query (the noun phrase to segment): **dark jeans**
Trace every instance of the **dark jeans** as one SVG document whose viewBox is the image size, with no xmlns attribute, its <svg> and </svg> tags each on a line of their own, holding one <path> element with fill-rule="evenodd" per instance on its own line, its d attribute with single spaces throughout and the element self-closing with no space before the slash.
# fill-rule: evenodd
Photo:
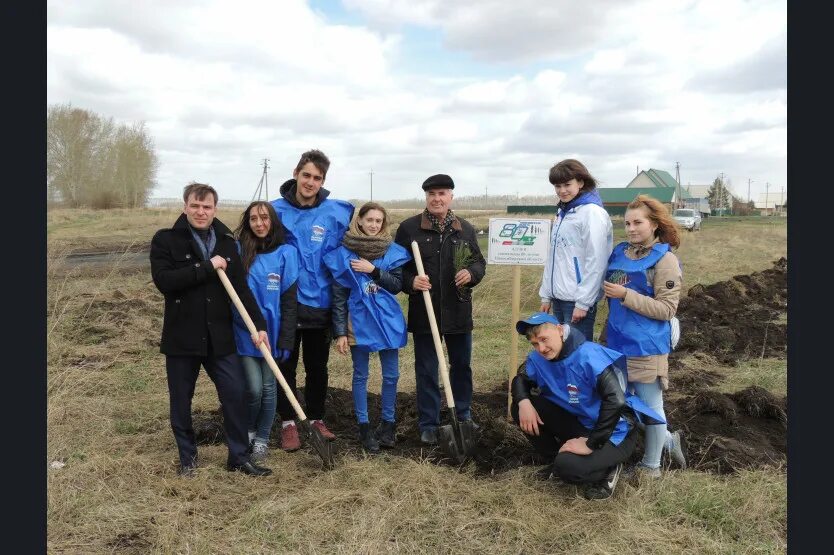
<svg viewBox="0 0 834 555">
<path fill-rule="evenodd" d="M 418 426 L 421 431 L 439 426 L 441 402 L 445 404 L 445 394 L 441 395 L 438 362 L 432 335 L 413 333 L 415 358 L 416 394 L 418 413 Z M 441 340 L 446 342 L 449 360 L 449 376 L 458 419 L 469 419 L 472 396 L 472 371 L 470 366 L 472 346 L 472 333 L 441 335 Z"/>
<path fill-rule="evenodd" d="M 196 461 L 197 453 L 191 410 L 193 395 L 201 364 L 214 384 L 222 407 L 228 452 L 227 465 L 238 465 L 248 461 L 248 454 L 246 385 L 242 367 L 237 353 L 223 356 L 166 356 L 166 367 L 170 405 L 170 421 L 177 445 L 181 464 L 190 465 Z"/>
<path fill-rule="evenodd" d="M 324 419 L 325 405 L 328 383 L 328 371 L 327 364 L 329 359 L 331 335 L 327 328 L 321 329 L 296 329 L 295 344 L 290 359 L 283 363 L 279 363 L 279 368 L 294 395 L 296 395 L 296 371 L 298 363 L 300 347 L 303 343 L 303 362 L 305 370 L 305 384 L 304 388 L 305 408 L 305 413 L 308 419 Z M 278 414 L 282 420 L 291 420 L 296 418 L 296 414 L 282 387 L 278 386 Z"/>
<path fill-rule="evenodd" d="M 627 460 L 635 448 L 637 437 L 637 429 L 633 427 L 619 445 L 614 445 L 609 439 L 602 448 L 594 450 L 590 455 L 579 455 L 572 453 L 558 453 L 558 449 L 565 441 L 578 437 L 588 437 L 590 430 L 586 429 L 574 415 L 541 396 L 536 395 L 529 398 L 544 424 L 539 426 L 539 436 L 525 435 L 539 454 L 553 462 L 553 472 L 565 482 L 574 483 L 583 483 L 596 482 L 605 478 L 610 467 Z M 517 402 L 512 402 L 511 411 L 514 422 L 519 424 L 518 407 Z"/>
<path fill-rule="evenodd" d="M 551 312 L 560 322 L 565 323 L 574 328 L 580 330 L 588 341 L 593 341 L 593 332 L 595 319 L 597 311 L 597 302 L 589 308 L 585 317 L 575 324 L 571 323 L 571 320 L 575 304 L 575 301 L 565 301 L 557 299 L 551 299 Z"/>
</svg>

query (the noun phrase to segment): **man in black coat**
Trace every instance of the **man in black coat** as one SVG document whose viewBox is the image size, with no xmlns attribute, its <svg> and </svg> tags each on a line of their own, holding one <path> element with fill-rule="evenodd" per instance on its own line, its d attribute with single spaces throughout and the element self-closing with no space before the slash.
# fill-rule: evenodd
<svg viewBox="0 0 834 555">
<path fill-rule="evenodd" d="M 268 345 L 265 320 L 247 284 L 234 238 L 229 228 L 215 218 L 217 199 L 217 192 L 207 184 L 192 183 L 184 188 L 184 210 L 172 228 L 158 230 L 152 240 L 150 258 L 153 281 L 166 300 L 160 352 L 166 355 L 166 367 L 170 405 L 170 421 L 178 448 L 180 463 L 179 474 L 192 477 L 197 467 L 197 451 L 191 413 L 191 404 L 201 363 L 214 383 L 222 406 L 228 450 L 227 469 L 257 476 L 265 476 L 273 473 L 270 469 L 256 465 L 249 460 L 245 381 L 232 330 L 232 304 L 215 270 L 221 269 L 225 271 L 260 333 L 251 339 L 257 345 L 262 341 Z"/>
<path fill-rule="evenodd" d="M 409 295 L 408 316 L 408 329 L 412 334 L 414 345 L 417 401 L 419 416 L 418 424 L 423 442 L 429 444 L 437 443 L 437 429 L 440 424 L 441 395 L 438 380 L 438 362 L 422 292 L 429 290 L 439 331 L 446 344 L 450 363 L 450 379 L 458 420 L 471 420 L 472 378 L 471 361 L 473 321 L 472 316 L 472 288 L 484 278 L 486 264 L 479 247 L 474 227 L 467 221 L 456 216 L 450 208 L 453 197 L 454 181 L 446 174 L 437 174 L 426 179 L 422 186 L 426 197 L 426 207 L 422 213 L 404 220 L 397 229 L 395 241 L 412 253 L 411 242 L 417 240 L 426 276 L 418 277 L 414 259 L 403 267 L 403 292 Z"/>
</svg>

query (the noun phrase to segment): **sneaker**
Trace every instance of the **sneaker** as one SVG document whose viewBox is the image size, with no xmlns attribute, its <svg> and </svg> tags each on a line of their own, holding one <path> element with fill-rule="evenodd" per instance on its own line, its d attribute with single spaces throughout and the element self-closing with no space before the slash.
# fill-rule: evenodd
<svg viewBox="0 0 834 555">
<path fill-rule="evenodd" d="M 380 445 L 370 427 L 370 423 L 359 423 L 359 439 L 363 449 L 365 451 L 372 454 L 378 454 L 380 451 Z"/>
<path fill-rule="evenodd" d="M 680 431 L 677 431 L 673 433 L 672 432 L 670 440 L 668 440 L 664 446 L 667 458 L 670 462 L 674 462 L 682 469 L 687 469 L 687 464 L 682 444 Z"/>
<path fill-rule="evenodd" d="M 283 426 L 281 430 L 281 448 L 286 451 L 290 452 L 298 450 L 301 446 L 297 427 L 294 423 L 287 426 Z"/>
<path fill-rule="evenodd" d="M 188 478 L 192 478 L 196 476 L 197 471 L 197 467 L 196 463 L 191 463 L 193 464 L 180 465 L 177 472 L 180 476 Z"/>
<path fill-rule="evenodd" d="M 390 422 L 382 419 L 375 431 L 375 436 L 381 447 L 390 448 L 394 447 L 396 439 L 396 427 L 395 422 Z"/>
<path fill-rule="evenodd" d="M 428 428 L 421 431 L 420 439 L 423 444 L 434 445 L 438 443 L 437 430 L 436 428 Z"/>
<path fill-rule="evenodd" d="M 311 425 L 320 431 L 322 435 L 326 440 L 331 441 L 336 439 L 336 436 L 327 428 L 322 420 L 314 420 L 316 421 L 311 421 Z"/>
<path fill-rule="evenodd" d="M 652 479 L 661 477 L 661 472 L 660 468 L 652 468 L 645 466 L 641 463 L 637 463 L 626 468 L 622 471 L 621 476 L 623 478 L 629 480 L 638 476 L 643 477 L 652 478 Z"/>
<path fill-rule="evenodd" d="M 266 459 L 268 455 L 268 451 L 267 444 L 255 441 L 253 445 L 250 460 L 255 463 L 261 462 Z"/>
<path fill-rule="evenodd" d="M 584 489 L 584 496 L 590 500 L 598 500 L 610 498 L 616 486 L 624 464 L 620 463 L 611 468 L 606 478 L 598 482 L 590 484 Z"/>
</svg>

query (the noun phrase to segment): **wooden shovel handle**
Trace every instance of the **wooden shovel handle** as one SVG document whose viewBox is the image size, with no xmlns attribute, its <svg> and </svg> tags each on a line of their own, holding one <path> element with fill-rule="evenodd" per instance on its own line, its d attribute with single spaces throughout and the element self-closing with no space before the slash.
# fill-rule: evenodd
<svg viewBox="0 0 834 555">
<path fill-rule="evenodd" d="M 425 306 L 427 310 L 429 321 L 441 374 L 448 406 L 454 414 L 455 403 L 450 383 L 449 375 L 443 349 L 432 303 L 431 296 L 429 291 L 422 291 Z M 411 246 L 419 276 L 426 276 L 424 269 L 417 241 L 412 241 Z"/>
<path fill-rule="evenodd" d="M 260 350 L 284 391 L 287 397 L 290 401 L 300 420 L 305 421 L 307 418 L 270 352 L 269 347 L 262 342 L 259 346 Z M 251 335 L 258 335 L 258 331 L 254 323 L 245 308 L 242 302 L 223 269 L 219 268 L 216 271 L 228 294 L 244 321 Z"/>
</svg>

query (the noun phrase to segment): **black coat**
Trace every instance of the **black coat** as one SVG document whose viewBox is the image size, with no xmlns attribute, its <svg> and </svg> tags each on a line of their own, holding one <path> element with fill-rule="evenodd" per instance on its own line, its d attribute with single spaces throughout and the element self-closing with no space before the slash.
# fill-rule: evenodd
<svg viewBox="0 0 834 555">
<path fill-rule="evenodd" d="M 210 261 L 202 261 L 199 248 L 190 231 L 186 216 L 182 213 L 172 228 L 159 230 L 152 239 L 150 255 L 152 278 L 165 300 L 164 319 L 160 351 L 167 355 L 206 356 L 209 337 L 213 354 L 219 356 L 231 354 L 237 351 L 232 328 L 232 303 Z M 226 273 L 258 330 L 266 330 L 265 320 L 248 286 L 232 232 L 220 220 L 214 219 L 212 224 L 216 237 L 216 245 L 210 256 L 218 255 L 224 257 L 227 263 Z"/>
<path fill-rule="evenodd" d="M 412 254 L 411 241 L 417 240 L 424 268 L 432 286 L 430 294 L 440 334 L 469 332 L 473 329 L 471 288 L 478 284 L 485 276 L 486 264 L 479 247 L 474 227 L 466 220 L 456 217 L 442 235 L 433 229 L 427 217 L 422 213 L 402 221 L 396 233 L 394 240 Z M 432 333 L 422 293 L 412 289 L 413 281 L 417 275 L 416 264 L 413 259 L 403 266 L 402 291 L 409 295 L 408 314 L 408 331 L 415 333 Z M 460 292 L 454 283 L 454 251 L 467 242 L 475 261 L 466 267 L 472 276 L 472 281 Z"/>
</svg>

